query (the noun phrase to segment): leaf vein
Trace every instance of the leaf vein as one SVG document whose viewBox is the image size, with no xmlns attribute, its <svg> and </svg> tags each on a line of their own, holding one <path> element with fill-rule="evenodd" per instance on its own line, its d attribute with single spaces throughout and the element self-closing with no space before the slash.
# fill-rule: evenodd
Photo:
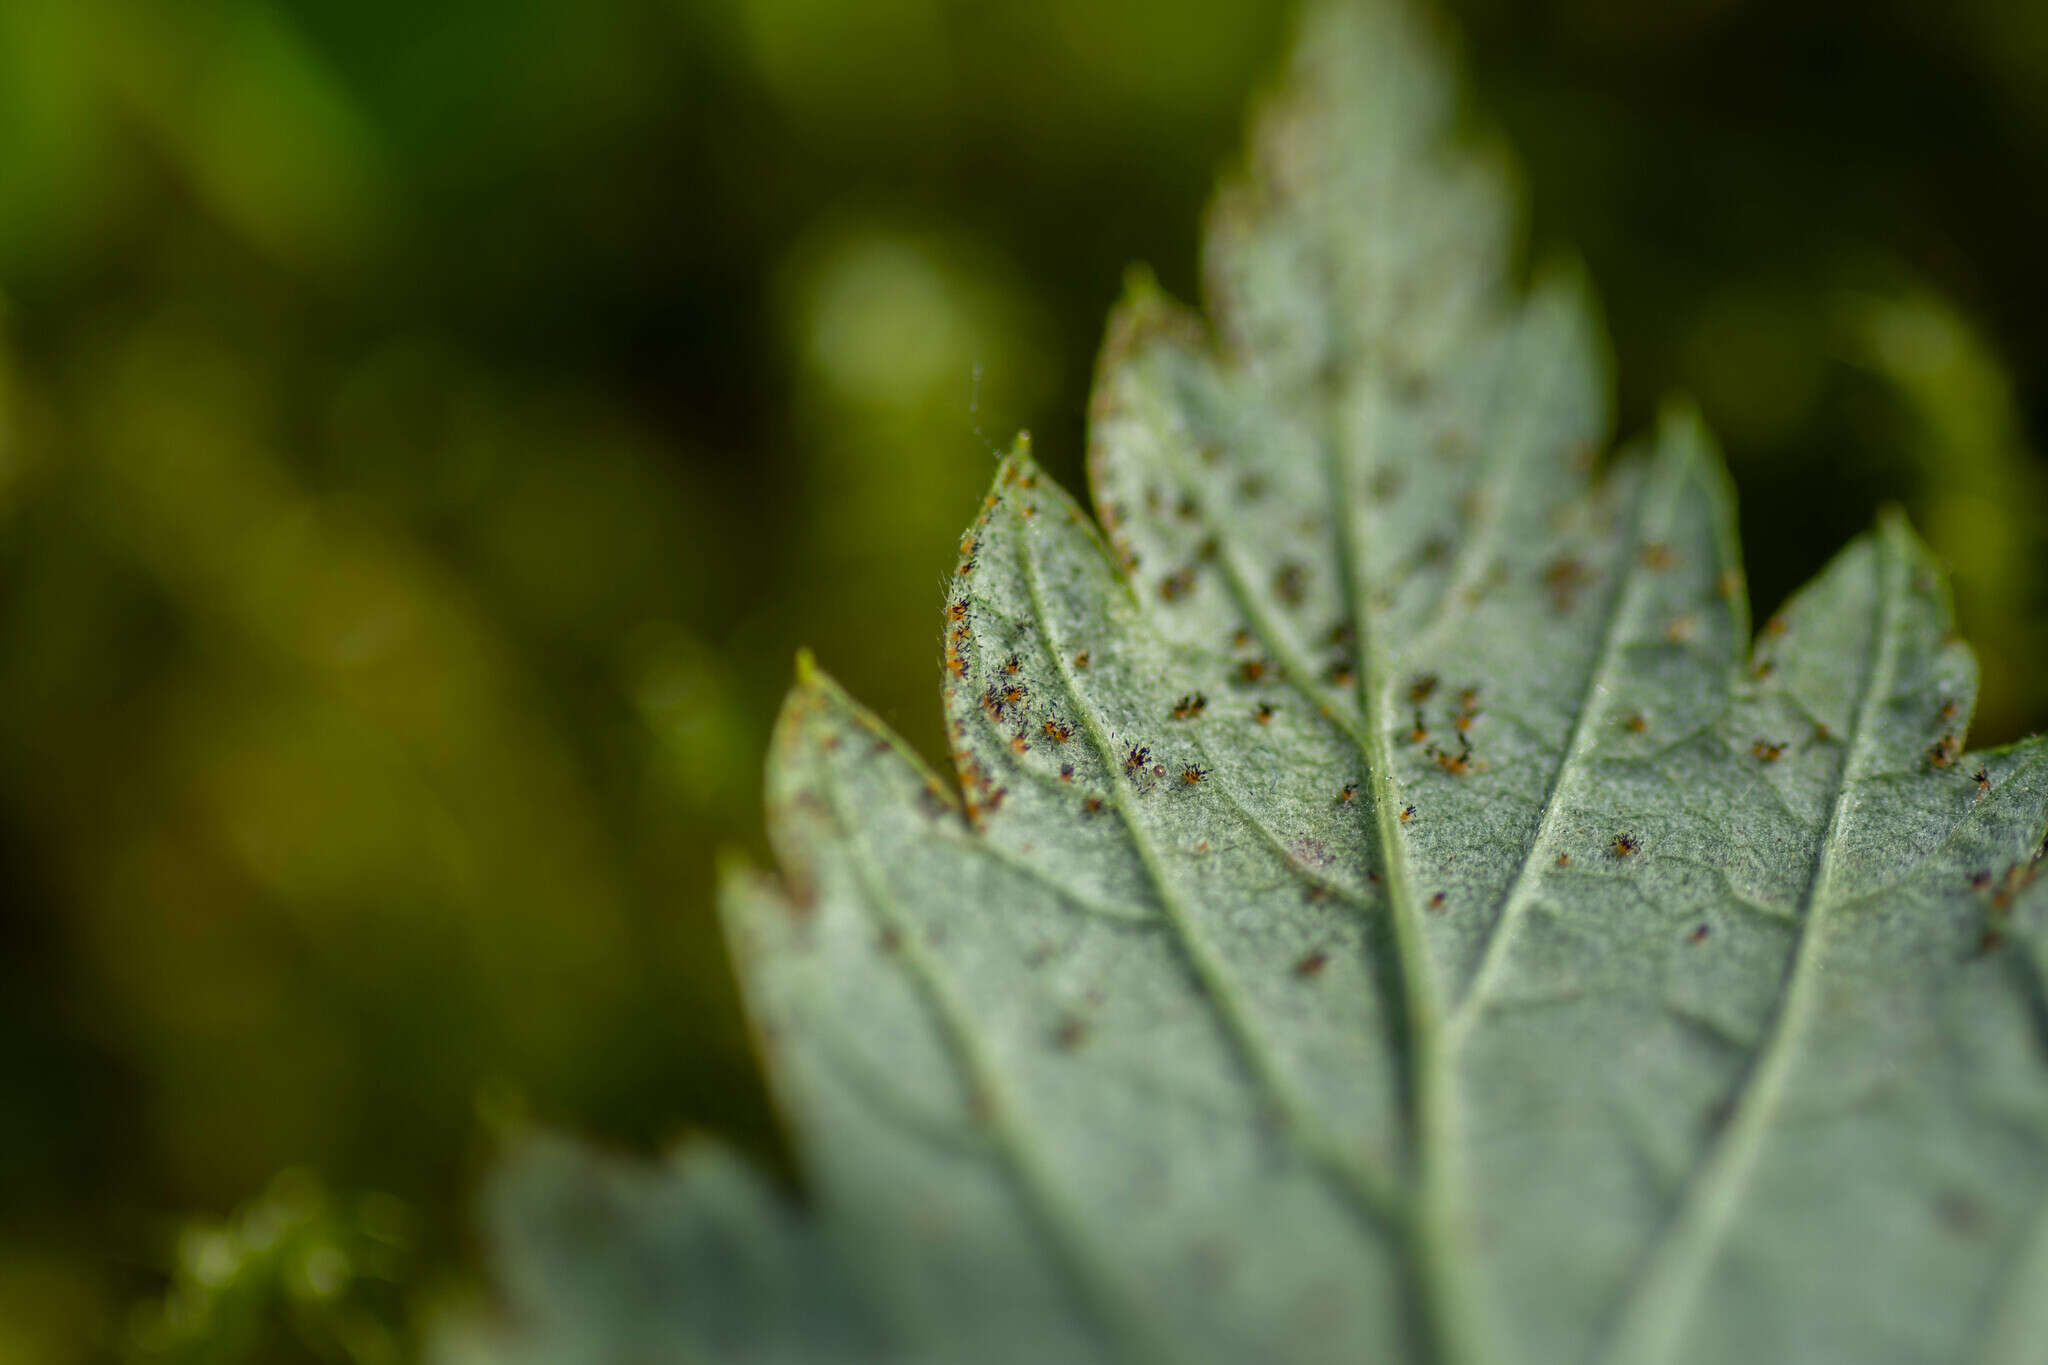
<svg viewBox="0 0 2048 1365">
<path fill-rule="evenodd" d="M 1834 865 L 1853 792 L 1864 777 L 1859 759 L 1870 742 L 1896 667 L 1897 617 L 1904 570 L 1899 540 L 1905 532 L 1888 521 L 1872 547 L 1876 560 L 1872 636 L 1853 724 L 1834 780 L 1828 821 L 1816 851 L 1780 1003 L 1761 1048 L 1734 1094 L 1732 1114 L 1701 1162 L 1684 1200 L 1645 1262 L 1645 1269 L 1623 1303 L 1602 1358 L 1614 1365 L 1643 1365 L 1669 1359 L 1678 1347 L 1680 1333 L 1701 1294 L 1744 1186 L 1758 1161 L 1767 1126 L 1784 1093 L 1800 1036 L 1810 1020 L 1819 986 L 1817 960 L 1833 903 Z"/>
<path fill-rule="evenodd" d="M 1239 991 L 1217 951 L 1204 939 L 1161 862 L 1161 857 L 1131 805 L 1131 797 L 1123 784 L 1111 783 L 1110 796 L 1171 929 L 1197 979 L 1216 1006 L 1224 1027 L 1251 1075 L 1286 1118 L 1291 1139 L 1323 1167 L 1350 1197 L 1349 1205 L 1378 1227 L 1400 1217 L 1402 1198 L 1390 1179 L 1374 1166 L 1343 1150 L 1330 1139 L 1261 1037 Z M 1086 703 L 1057 634 L 1037 561 L 1034 525 L 1017 517 L 1022 575 L 1055 669 L 1082 725 L 1104 766 L 1114 772 L 1117 760 L 1108 734 L 1093 708 Z"/>
<path fill-rule="evenodd" d="M 1508 890 L 1488 932 L 1479 965 L 1452 1015 L 1452 1048 L 1461 1044 L 1474 1015 L 1475 1002 L 1483 1002 L 1505 968 L 1507 953 L 1533 894 L 1541 850 L 1561 809 L 1567 780 L 1590 746 L 1594 731 L 1594 719 L 1622 651 L 1625 633 L 1634 621 L 1644 579 L 1642 571 L 1625 567 L 1612 593 L 1602 632 L 1602 645 L 1587 674 L 1570 738 L 1551 773 L 1542 810 Z M 1618 565 L 1630 566 L 1635 545 L 1641 543 L 1653 492 L 1666 494 L 1659 510 L 1659 524 L 1668 519 L 1682 481 L 1682 469 L 1671 469 L 1660 463 L 1638 494 L 1635 520 L 1638 534 L 1617 559 Z"/>
</svg>

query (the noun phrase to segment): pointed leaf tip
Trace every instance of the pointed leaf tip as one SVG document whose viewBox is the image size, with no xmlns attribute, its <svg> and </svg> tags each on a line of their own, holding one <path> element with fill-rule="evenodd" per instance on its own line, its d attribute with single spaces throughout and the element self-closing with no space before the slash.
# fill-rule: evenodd
<svg viewBox="0 0 2048 1365">
<path fill-rule="evenodd" d="M 1875 526 L 1887 536 L 1917 544 L 1919 539 L 1902 504 L 1895 502 L 1887 502 L 1878 509 L 1875 518 Z"/>
<path fill-rule="evenodd" d="M 1698 402 L 1691 394 L 1676 391 L 1665 396 L 1658 408 L 1658 425 L 1675 433 L 1682 431 L 1687 435 L 1702 440 L 1712 440 L 1711 436 Z"/>
<path fill-rule="evenodd" d="M 1126 267 L 1123 276 L 1123 301 L 1128 304 L 1142 304 L 1163 300 L 1166 296 L 1151 266 L 1144 262 L 1134 262 Z"/>
</svg>

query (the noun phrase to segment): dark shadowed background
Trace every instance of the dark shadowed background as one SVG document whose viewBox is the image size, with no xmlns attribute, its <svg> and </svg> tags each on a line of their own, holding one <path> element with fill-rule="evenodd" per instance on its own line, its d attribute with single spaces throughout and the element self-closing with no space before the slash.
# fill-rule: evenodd
<svg viewBox="0 0 2048 1365">
<path fill-rule="evenodd" d="M 1001 443 L 1020 425 L 1073 487 L 1097 332 L 1130 261 L 1194 297 L 1198 210 L 1282 41 L 1280 16 L 1259 0 L 352 0 L 4 0 L 0 30 L 0 1362 L 403 1360 L 415 1312 L 463 1282 L 466 1197 L 499 1129 L 530 1115 L 642 1149 L 709 1125 L 776 1159 L 714 923 L 713 860 L 727 846 L 761 857 L 758 760 L 798 644 L 935 756 L 940 585 Z M 1618 357 L 1625 434 L 1675 388 L 1698 396 L 1736 469 L 1756 603 L 1765 611 L 1894 499 L 1953 564 L 1964 625 L 1985 666 L 1977 740 L 2006 741 L 2048 723 L 2048 6 L 1759 0 L 1461 0 L 1480 126 L 1503 130 L 1524 164 L 1536 254 L 1576 247 L 1602 292 Z"/>
</svg>

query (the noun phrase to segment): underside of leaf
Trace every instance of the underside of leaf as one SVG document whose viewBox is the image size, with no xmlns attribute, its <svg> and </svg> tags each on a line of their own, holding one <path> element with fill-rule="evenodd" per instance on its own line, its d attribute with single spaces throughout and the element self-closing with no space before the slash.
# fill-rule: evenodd
<svg viewBox="0 0 2048 1365">
<path fill-rule="evenodd" d="M 811 1186 L 798 1212 L 725 1156 L 693 1155 L 676 1175 L 627 1176 L 548 1143 L 512 1165 L 499 1188 L 509 1321 L 450 1340 L 449 1358 L 810 1360 L 2031 1361 L 2048 1335 L 2048 889 L 2036 878 L 2048 816 L 2048 745 L 1965 754 L 1975 663 L 1953 634 L 1942 571 L 1896 517 L 1855 542 L 1752 637 L 1727 475 L 1696 418 L 1675 406 L 1641 447 L 1609 457 L 1607 360 L 1584 286 L 1567 270 L 1513 288 L 1511 200 L 1500 168 L 1450 137 L 1455 92 L 1439 40 L 1391 2 L 1312 9 L 1283 90 L 1256 118 L 1248 167 L 1220 193 L 1206 233 L 1207 317 L 1179 308 L 1138 276 L 1112 318 L 1090 413 L 1092 519 L 1017 446 L 967 536 L 943 613 L 943 685 L 959 794 L 805 660 L 769 755 L 770 825 L 783 875 L 728 878 L 728 930 L 760 1043 Z"/>
</svg>

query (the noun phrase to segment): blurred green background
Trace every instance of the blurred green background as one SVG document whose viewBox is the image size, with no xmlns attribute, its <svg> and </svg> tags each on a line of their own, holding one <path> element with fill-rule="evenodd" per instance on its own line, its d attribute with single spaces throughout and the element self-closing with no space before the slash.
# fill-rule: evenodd
<svg viewBox="0 0 2048 1365">
<path fill-rule="evenodd" d="M 777 1141 L 747 1054 L 710 905 L 715 852 L 761 842 L 757 759 L 799 643 L 931 753 L 940 751 L 935 672 L 940 584 L 1001 442 L 1020 424 L 1074 487 L 1092 349 L 1126 263 L 1147 259 L 1174 293 L 1195 295 L 1196 216 L 1283 39 L 1283 13 L 1256 0 L 449 0 L 6 0 L 0 7 L 0 1298 L 0 1362 L 404 1360 L 413 1313 L 474 1265 L 462 1210 L 496 1122 L 528 1114 L 638 1149 L 713 1126 L 773 1159 Z M 1985 665 L 1980 741 L 2047 726 L 2048 8 L 1980 0 L 1939 7 L 1790 0 L 1462 0 L 1478 107 L 1522 155 L 1537 252 L 1576 245 L 1605 296 L 1630 430 L 1674 387 L 1698 396 L 1734 462 L 1758 606 L 1768 608 L 1894 498 L 1956 567 L 1964 625 Z"/>
</svg>

